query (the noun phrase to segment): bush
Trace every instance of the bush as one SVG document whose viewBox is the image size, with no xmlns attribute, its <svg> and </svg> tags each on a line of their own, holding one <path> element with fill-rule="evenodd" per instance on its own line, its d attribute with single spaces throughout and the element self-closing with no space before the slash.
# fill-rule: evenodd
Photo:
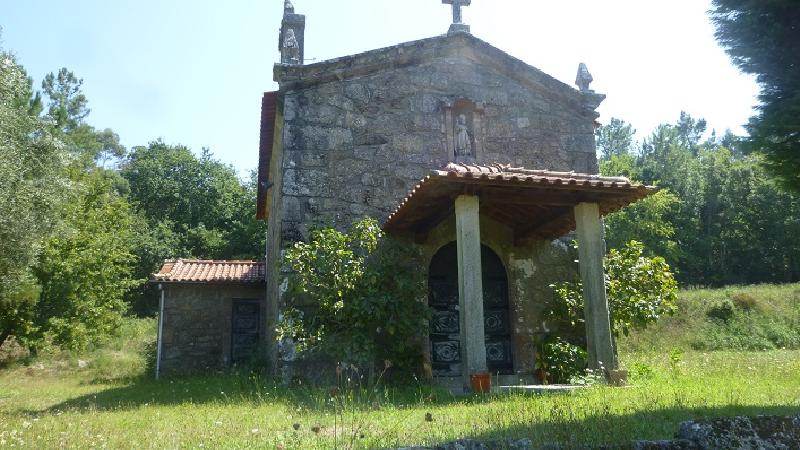
<svg viewBox="0 0 800 450">
<path fill-rule="evenodd" d="M 621 249 L 611 249 L 604 262 L 606 273 L 605 277 L 612 331 L 615 336 L 628 335 L 631 330 L 642 329 L 658 320 L 662 316 L 674 313 L 677 299 L 677 284 L 668 264 L 660 257 L 643 257 L 644 247 L 640 242 L 630 241 Z M 548 318 L 558 321 L 568 321 L 573 327 L 584 321 L 584 305 L 581 282 L 565 282 L 551 285 L 556 293 L 557 300 L 547 313 Z"/>
<path fill-rule="evenodd" d="M 364 219 L 353 224 L 351 233 L 342 233 L 330 227 L 314 231 L 308 243 L 298 242 L 286 252 L 284 263 L 291 271 L 287 303 L 278 331 L 281 339 L 291 338 L 299 351 L 318 351 L 332 356 L 340 362 L 371 368 L 377 362 L 388 361 L 401 372 L 413 372 L 419 360 L 421 345 L 420 338 L 427 328 L 429 310 L 425 302 L 424 275 L 419 269 L 418 255 L 415 248 L 383 237 L 381 230 L 373 219 Z"/>
<path fill-rule="evenodd" d="M 754 296 L 744 292 L 740 292 L 733 295 L 731 299 L 736 308 L 740 310 L 745 312 L 754 310 L 758 307 L 758 303 Z"/>
<path fill-rule="evenodd" d="M 0 367 L 17 361 L 30 356 L 29 350 L 18 342 L 15 336 L 12 335 L 6 338 L 0 345 Z"/>
<path fill-rule="evenodd" d="M 728 322 L 734 316 L 735 310 L 734 302 L 729 299 L 724 299 L 714 304 L 707 310 L 706 314 L 708 318 L 719 320 L 723 322 Z"/>
<path fill-rule="evenodd" d="M 36 330 L 34 323 L 36 308 L 40 292 L 40 288 L 29 274 L 22 277 L 12 290 L 0 293 L 0 344 L 10 337 L 15 336 L 15 342 L 28 346 Z"/>
<path fill-rule="evenodd" d="M 550 381 L 554 383 L 569 383 L 572 378 L 583 375 L 586 364 L 586 351 L 579 347 L 563 340 L 558 337 L 549 337 L 540 344 L 536 362 L 537 368 L 545 370 L 550 375 Z"/>
</svg>

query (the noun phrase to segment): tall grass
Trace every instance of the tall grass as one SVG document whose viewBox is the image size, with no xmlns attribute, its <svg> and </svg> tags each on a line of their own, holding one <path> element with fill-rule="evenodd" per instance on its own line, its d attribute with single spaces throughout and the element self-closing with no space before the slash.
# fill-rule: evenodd
<svg viewBox="0 0 800 450">
<path fill-rule="evenodd" d="M 43 372 L 27 374 L 21 369 L 0 374 L 0 447 L 14 445 L 24 448 L 79 448 L 98 447 L 327 449 L 332 448 L 385 448 L 395 446 L 430 445 L 465 437 L 485 440 L 528 437 L 538 444 L 557 442 L 564 444 L 623 445 L 634 439 L 658 439 L 672 437 L 680 421 L 705 417 L 765 414 L 796 414 L 800 405 L 800 351 L 772 351 L 768 352 L 689 352 L 678 358 L 657 354 L 624 357 L 624 363 L 633 370 L 631 388 L 595 387 L 559 395 L 500 394 L 488 396 L 457 397 L 422 384 L 402 387 L 374 387 L 368 392 L 331 392 L 331 387 L 285 389 L 263 377 L 245 373 L 156 381 L 149 378 L 90 383 L 78 372 L 61 376 Z"/>
<path fill-rule="evenodd" d="M 745 350 L 800 349 L 800 284 L 783 285 L 764 285 L 681 291 L 678 298 L 678 310 L 674 316 L 661 319 L 658 323 L 643 331 L 634 332 L 631 336 L 620 339 L 620 351 L 624 353 L 664 351 L 674 348 L 701 350 Z"/>
<path fill-rule="evenodd" d="M 800 351 L 775 349 L 767 351 L 700 351 L 704 348 L 776 348 L 780 342 L 790 342 L 799 315 L 800 284 L 682 292 L 678 314 L 645 331 L 621 340 L 621 363 L 629 369 L 631 386 L 624 388 L 598 386 L 556 395 L 500 394 L 460 397 L 422 383 L 406 386 L 333 386 L 284 388 L 268 377 L 246 371 L 156 381 L 148 375 L 148 361 L 155 337 L 155 321 L 131 319 L 110 344 L 83 355 L 55 352 L 25 366 L 0 371 L 0 448 L 175 448 L 366 449 L 435 444 L 466 437 L 484 440 L 528 437 L 537 445 L 557 442 L 565 446 L 596 445 L 623 446 L 635 439 L 664 439 L 672 437 L 681 421 L 708 417 L 766 414 L 797 414 L 800 409 Z"/>
</svg>

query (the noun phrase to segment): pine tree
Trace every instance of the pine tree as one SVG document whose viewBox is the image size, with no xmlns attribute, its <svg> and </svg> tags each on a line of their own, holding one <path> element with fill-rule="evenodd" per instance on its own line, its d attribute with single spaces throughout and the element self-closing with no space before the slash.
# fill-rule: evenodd
<svg viewBox="0 0 800 450">
<path fill-rule="evenodd" d="M 716 37 L 738 67 L 746 73 L 755 74 L 761 87 L 759 113 L 752 118 L 748 127 L 752 149 L 765 153 L 768 168 L 789 188 L 800 192 L 800 63 L 797 58 L 800 53 L 800 3 L 796 0 L 714 0 L 711 16 L 717 28 Z"/>
</svg>

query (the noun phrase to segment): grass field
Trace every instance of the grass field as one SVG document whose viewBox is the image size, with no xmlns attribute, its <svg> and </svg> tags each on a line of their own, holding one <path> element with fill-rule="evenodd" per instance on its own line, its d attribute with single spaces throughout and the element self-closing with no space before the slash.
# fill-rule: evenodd
<svg viewBox="0 0 800 450">
<path fill-rule="evenodd" d="M 800 414 L 800 350 L 738 351 L 694 351 L 709 326 L 726 326 L 732 322 L 718 323 L 701 318 L 710 306 L 732 292 L 698 291 L 682 294 L 682 308 L 692 307 L 647 332 L 622 341 L 622 362 L 631 372 L 631 386 L 623 388 L 596 386 L 566 394 L 532 395 L 512 394 L 455 398 L 445 392 L 424 385 L 358 390 L 341 389 L 332 397 L 330 387 L 283 389 L 258 375 L 228 373 L 195 378 L 155 381 L 144 375 L 145 361 L 141 354 L 151 340 L 152 320 L 130 321 L 119 340 L 86 356 L 81 368 L 76 357 L 59 353 L 27 366 L 0 370 L 0 448 L 261 448 L 284 449 L 377 448 L 437 443 L 464 437 L 483 439 L 527 437 L 538 443 L 625 445 L 634 439 L 671 438 L 681 421 L 705 417 L 765 414 Z M 756 297 L 759 322 L 773 303 L 784 315 L 792 312 L 793 298 L 800 290 L 797 286 L 769 287 Z M 740 318 L 756 314 L 752 310 L 736 312 Z"/>
</svg>

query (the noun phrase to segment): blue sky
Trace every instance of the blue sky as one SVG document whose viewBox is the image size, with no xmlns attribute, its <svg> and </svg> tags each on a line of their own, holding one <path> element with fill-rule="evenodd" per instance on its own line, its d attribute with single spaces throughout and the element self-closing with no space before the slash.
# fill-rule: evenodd
<svg viewBox="0 0 800 450">
<path fill-rule="evenodd" d="M 44 75 L 65 66 L 82 78 L 92 113 L 87 121 L 98 128 L 113 127 L 126 146 L 141 145 L 160 137 L 169 143 L 184 143 L 197 152 L 208 146 L 218 158 L 235 166 L 242 174 L 256 166 L 261 93 L 277 88 L 272 79 L 272 66 L 278 59 L 277 36 L 284 0 L 71 0 L 0 0 L 0 24 L 3 28 L 3 47 L 14 52 L 39 86 Z M 742 133 L 741 126 L 752 113 L 757 87 L 751 77 L 740 74 L 713 40 L 713 27 L 708 20 L 709 0 L 675 0 L 667 3 L 635 0 L 568 0 L 555 2 L 539 0 L 475 0 L 463 13 L 474 35 L 572 85 L 579 62 L 586 62 L 596 81 L 591 87 L 609 96 L 599 110 L 604 124 L 613 116 L 632 122 L 642 138 L 659 123 L 676 121 L 681 109 L 708 120 L 710 127 Z M 447 31 L 451 17 L 450 8 L 437 0 L 293 0 L 298 13 L 307 14 L 306 57 L 321 60 L 441 34 Z"/>
</svg>

